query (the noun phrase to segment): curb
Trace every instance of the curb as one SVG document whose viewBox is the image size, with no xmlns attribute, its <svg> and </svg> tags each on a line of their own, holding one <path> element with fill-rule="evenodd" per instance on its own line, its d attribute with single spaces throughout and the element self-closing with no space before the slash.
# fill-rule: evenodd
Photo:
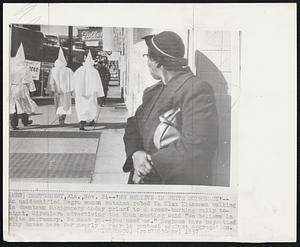
<svg viewBox="0 0 300 247">
<path fill-rule="evenodd" d="M 38 106 L 47 105 L 54 105 L 54 98 L 52 97 L 32 97 L 32 98 Z M 120 98 L 107 98 L 106 101 L 106 103 L 124 103 L 124 99 Z M 98 98 L 97 101 L 99 105 L 101 102 L 101 98 Z M 75 98 L 72 98 L 72 104 L 75 104 Z"/>
</svg>

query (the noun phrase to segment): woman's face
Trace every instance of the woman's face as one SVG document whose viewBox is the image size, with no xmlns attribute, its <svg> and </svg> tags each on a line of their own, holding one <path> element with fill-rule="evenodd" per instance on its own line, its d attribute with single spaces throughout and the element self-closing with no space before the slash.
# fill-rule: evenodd
<svg viewBox="0 0 300 247">
<path fill-rule="evenodd" d="M 159 80 L 161 79 L 160 75 L 159 70 L 157 67 L 157 62 L 152 59 L 148 56 L 147 55 L 148 59 L 147 64 L 151 75 L 155 80 Z"/>
</svg>

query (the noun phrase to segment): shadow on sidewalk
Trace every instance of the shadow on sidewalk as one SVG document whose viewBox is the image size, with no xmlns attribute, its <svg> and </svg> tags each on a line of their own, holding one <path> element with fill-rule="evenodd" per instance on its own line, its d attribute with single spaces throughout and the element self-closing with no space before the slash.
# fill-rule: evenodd
<svg viewBox="0 0 300 247">
<path fill-rule="evenodd" d="M 10 133 L 10 137 L 19 138 L 98 138 L 101 136 L 101 132 L 88 132 L 88 133 L 76 131 L 11 131 Z"/>
<path fill-rule="evenodd" d="M 64 127 L 60 127 L 58 124 L 50 125 L 32 125 L 28 127 L 21 128 L 18 130 L 12 130 L 10 131 L 10 135 L 15 132 L 19 132 L 23 130 L 45 129 L 57 128 L 61 128 L 62 130 L 65 128 L 79 128 L 79 123 L 72 123 L 70 124 L 65 124 Z M 90 129 L 85 130 L 88 131 L 98 130 L 111 129 L 123 129 L 126 127 L 126 123 L 122 122 L 112 123 L 100 123 L 96 123 L 96 124 L 92 126 L 85 125 Z M 98 127 L 103 127 L 101 128 L 96 128 Z M 94 127 L 92 130 L 91 127 Z"/>
</svg>

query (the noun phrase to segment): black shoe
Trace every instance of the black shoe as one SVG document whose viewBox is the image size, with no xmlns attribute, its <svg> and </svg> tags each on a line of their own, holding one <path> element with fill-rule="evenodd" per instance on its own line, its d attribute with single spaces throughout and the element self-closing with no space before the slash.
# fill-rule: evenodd
<svg viewBox="0 0 300 247">
<path fill-rule="evenodd" d="M 12 126 L 12 129 L 15 130 L 19 130 L 19 128 L 15 126 Z"/>
<path fill-rule="evenodd" d="M 83 127 L 85 126 L 85 122 L 83 121 L 81 121 L 79 127 L 80 130 L 87 130 Z"/>
<path fill-rule="evenodd" d="M 95 126 L 95 121 L 94 120 L 90 122 L 89 125 L 90 126 Z"/>
<path fill-rule="evenodd" d="M 64 121 L 63 120 L 59 120 L 59 125 L 60 127 L 64 127 Z"/>
<path fill-rule="evenodd" d="M 33 123 L 33 120 L 29 120 L 25 123 L 23 123 L 25 127 L 26 126 L 27 126 Z"/>
</svg>

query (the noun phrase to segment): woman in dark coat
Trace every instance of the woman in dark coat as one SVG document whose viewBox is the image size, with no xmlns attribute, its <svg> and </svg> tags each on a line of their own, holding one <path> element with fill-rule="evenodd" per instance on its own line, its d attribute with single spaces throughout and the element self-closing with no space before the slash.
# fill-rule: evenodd
<svg viewBox="0 0 300 247">
<path fill-rule="evenodd" d="M 212 87 L 206 82 L 201 82 L 198 77 L 194 76 L 187 65 L 187 61 L 184 57 L 185 48 L 182 40 L 175 32 L 163 32 L 156 35 L 151 35 L 143 37 L 148 47 L 148 66 L 152 76 L 160 81 L 144 91 L 143 102 L 133 117 L 128 118 L 124 138 L 126 152 L 127 158 L 123 167 L 124 172 L 130 172 L 128 183 L 163 184 L 212 185 L 212 170 L 211 163 L 218 144 L 218 119 L 215 99 Z M 177 128 L 181 134 L 180 138 L 174 141 L 165 147 L 159 148 L 154 143 L 153 137 L 157 127 L 160 123 L 160 116 L 174 107 L 180 108 L 180 112 L 176 117 L 179 123 Z"/>
<path fill-rule="evenodd" d="M 101 105 L 102 106 L 104 105 L 106 100 L 109 88 L 109 83 L 111 76 L 111 75 L 108 68 L 108 64 L 106 63 L 100 63 L 100 67 L 98 69 L 101 79 L 104 92 L 104 97 L 102 98 Z"/>
</svg>

